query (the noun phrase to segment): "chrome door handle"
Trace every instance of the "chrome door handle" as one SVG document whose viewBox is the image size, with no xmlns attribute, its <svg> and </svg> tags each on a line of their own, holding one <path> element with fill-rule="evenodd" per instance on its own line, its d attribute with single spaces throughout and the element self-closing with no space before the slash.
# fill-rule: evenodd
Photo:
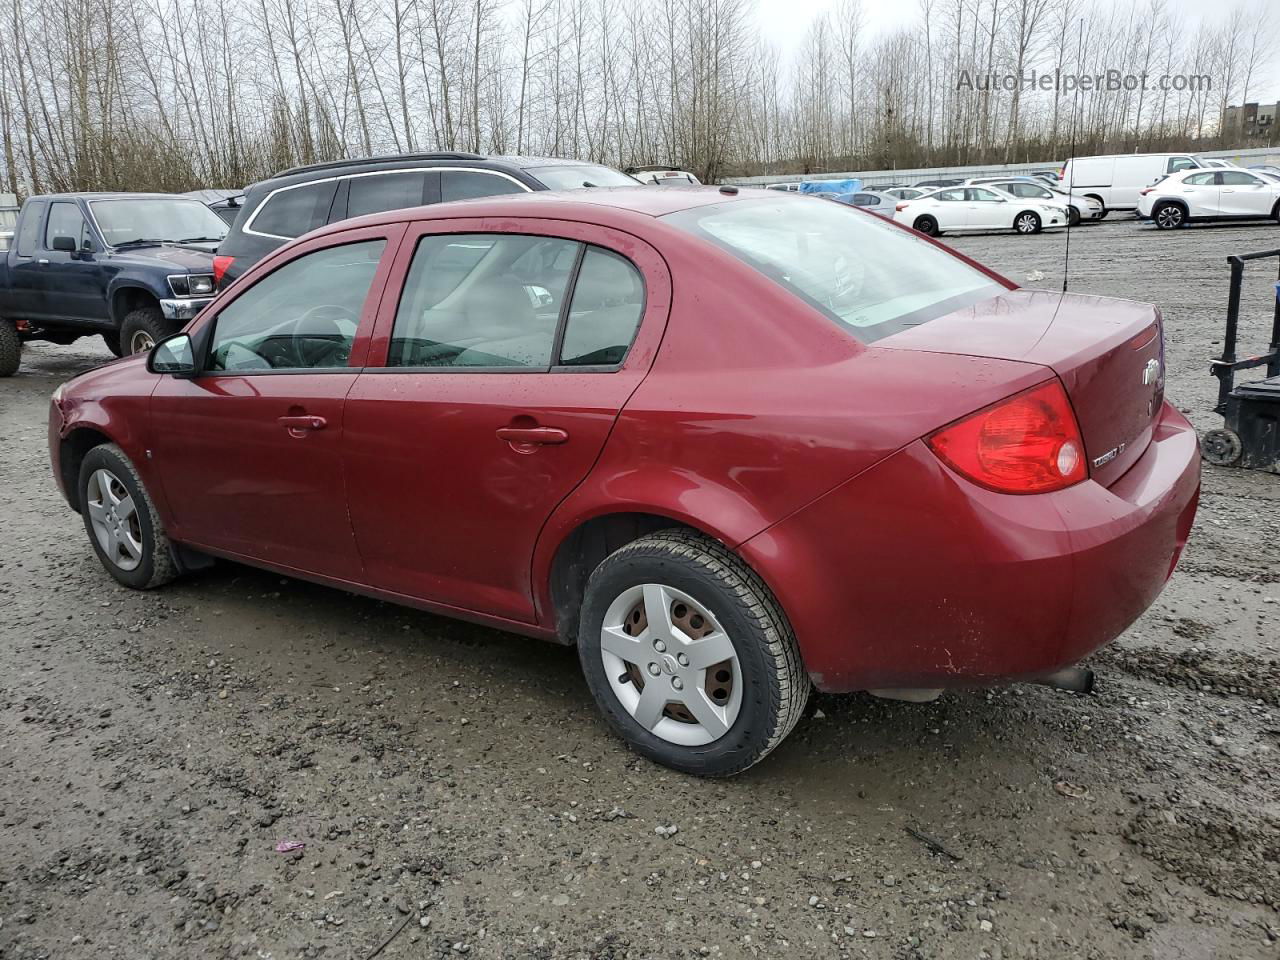
<svg viewBox="0 0 1280 960">
<path fill-rule="evenodd" d="M 46 258 L 41 258 L 37 260 L 37 264 L 47 265 L 50 261 Z"/>
</svg>

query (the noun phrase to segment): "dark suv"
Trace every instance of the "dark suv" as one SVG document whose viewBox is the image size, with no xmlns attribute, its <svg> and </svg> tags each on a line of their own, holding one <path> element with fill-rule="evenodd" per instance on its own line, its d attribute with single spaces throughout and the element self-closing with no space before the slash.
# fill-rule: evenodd
<svg viewBox="0 0 1280 960">
<path fill-rule="evenodd" d="M 506 156 L 486 157 L 475 153 L 439 152 L 338 161 L 293 168 L 248 188 L 238 217 L 215 258 L 214 272 L 222 288 L 263 257 L 290 240 L 321 226 L 357 216 L 442 202 L 527 191 L 637 185 L 635 179 L 609 167 L 575 160 Z"/>
</svg>

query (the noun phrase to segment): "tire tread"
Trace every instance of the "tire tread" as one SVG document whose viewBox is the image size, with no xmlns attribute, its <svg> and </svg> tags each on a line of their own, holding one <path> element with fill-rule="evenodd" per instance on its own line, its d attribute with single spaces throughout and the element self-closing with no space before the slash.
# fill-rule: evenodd
<svg viewBox="0 0 1280 960">
<path fill-rule="evenodd" d="M 758 574 L 723 543 L 687 528 L 670 528 L 647 535 L 621 547 L 602 562 L 592 574 L 592 579 L 610 567 L 637 558 L 659 556 L 666 559 L 678 559 L 699 567 L 712 576 L 754 622 L 764 640 L 764 651 L 776 667 L 777 687 L 771 691 L 770 714 L 776 719 L 768 741 L 752 750 L 742 750 L 736 759 L 707 775 L 729 776 L 746 770 L 772 752 L 796 726 L 804 712 L 812 687 L 804 668 L 799 648 L 790 624 L 772 592 Z"/>
</svg>

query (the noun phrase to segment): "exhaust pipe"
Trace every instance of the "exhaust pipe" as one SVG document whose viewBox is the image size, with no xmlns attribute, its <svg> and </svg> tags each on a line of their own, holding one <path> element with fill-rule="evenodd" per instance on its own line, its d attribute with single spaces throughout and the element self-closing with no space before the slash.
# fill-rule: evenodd
<svg viewBox="0 0 1280 960">
<path fill-rule="evenodd" d="M 1029 682 L 1079 694 L 1091 694 L 1094 686 L 1094 671 L 1090 669 L 1081 667 L 1068 667 L 1050 674 L 1030 679 Z"/>
</svg>

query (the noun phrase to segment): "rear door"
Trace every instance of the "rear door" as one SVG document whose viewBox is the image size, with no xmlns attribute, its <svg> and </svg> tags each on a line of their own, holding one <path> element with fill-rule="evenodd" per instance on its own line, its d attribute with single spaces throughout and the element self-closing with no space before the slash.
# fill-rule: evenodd
<svg viewBox="0 0 1280 960">
<path fill-rule="evenodd" d="M 967 209 L 968 226 L 974 229 L 1006 229 L 1011 226 L 1013 212 L 1008 202 L 992 191 L 982 188 L 971 187 L 965 189 L 965 205 Z"/>
<path fill-rule="evenodd" d="M 193 544 L 329 578 L 359 583 L 363 572 L 350 523 L 341 454 L 346 397 L 365 358 L 378 302 L 403 225 L 393 224 L 321 237 L 298 245 L 275 269 L 249 281 L 199 326 L 213 325 L 203 374 L 193 379 L 162 378 L 150 400 L 154 459 L 175 517 L 173 536 Z"/>
<path fill-rule="evenodd" d="M 937 218 L 940 230 L 961 230 L 968 229 L 972 222 L 971 212 L 965 200 L 965 192 L 963 188 L 954 188 L 940 191 L 928 199 L 933 201 L 928 212 Z"/>
<path fill-rule="evenodd" d="M 1190 217 L 1215 217 L 1221 215 L 1222 209 L 1221 202 L 1220 171 L 1206 171 L 1188 175 L 1183 178 L 1180 189 L 1175 186 L 1175 192 L 1180 193 L 1186 199 Z"/>
<path fill-rule="evenodd" d="M 370 361 L 347 398 L 345 452 L 352 521 L 371 585 L 400 594 L 529 623 L 535 620 L 529 570 L 537 534 L 556 505 L 583 480 L 600 454 L 620 410 L 647 372 L 667 318 L 671 277 L 654 249 L 628 234 L 582 223 L 502 219 L 439 220 L 411 228 L 402 243 L 379 315 Z"/>
</svg>

